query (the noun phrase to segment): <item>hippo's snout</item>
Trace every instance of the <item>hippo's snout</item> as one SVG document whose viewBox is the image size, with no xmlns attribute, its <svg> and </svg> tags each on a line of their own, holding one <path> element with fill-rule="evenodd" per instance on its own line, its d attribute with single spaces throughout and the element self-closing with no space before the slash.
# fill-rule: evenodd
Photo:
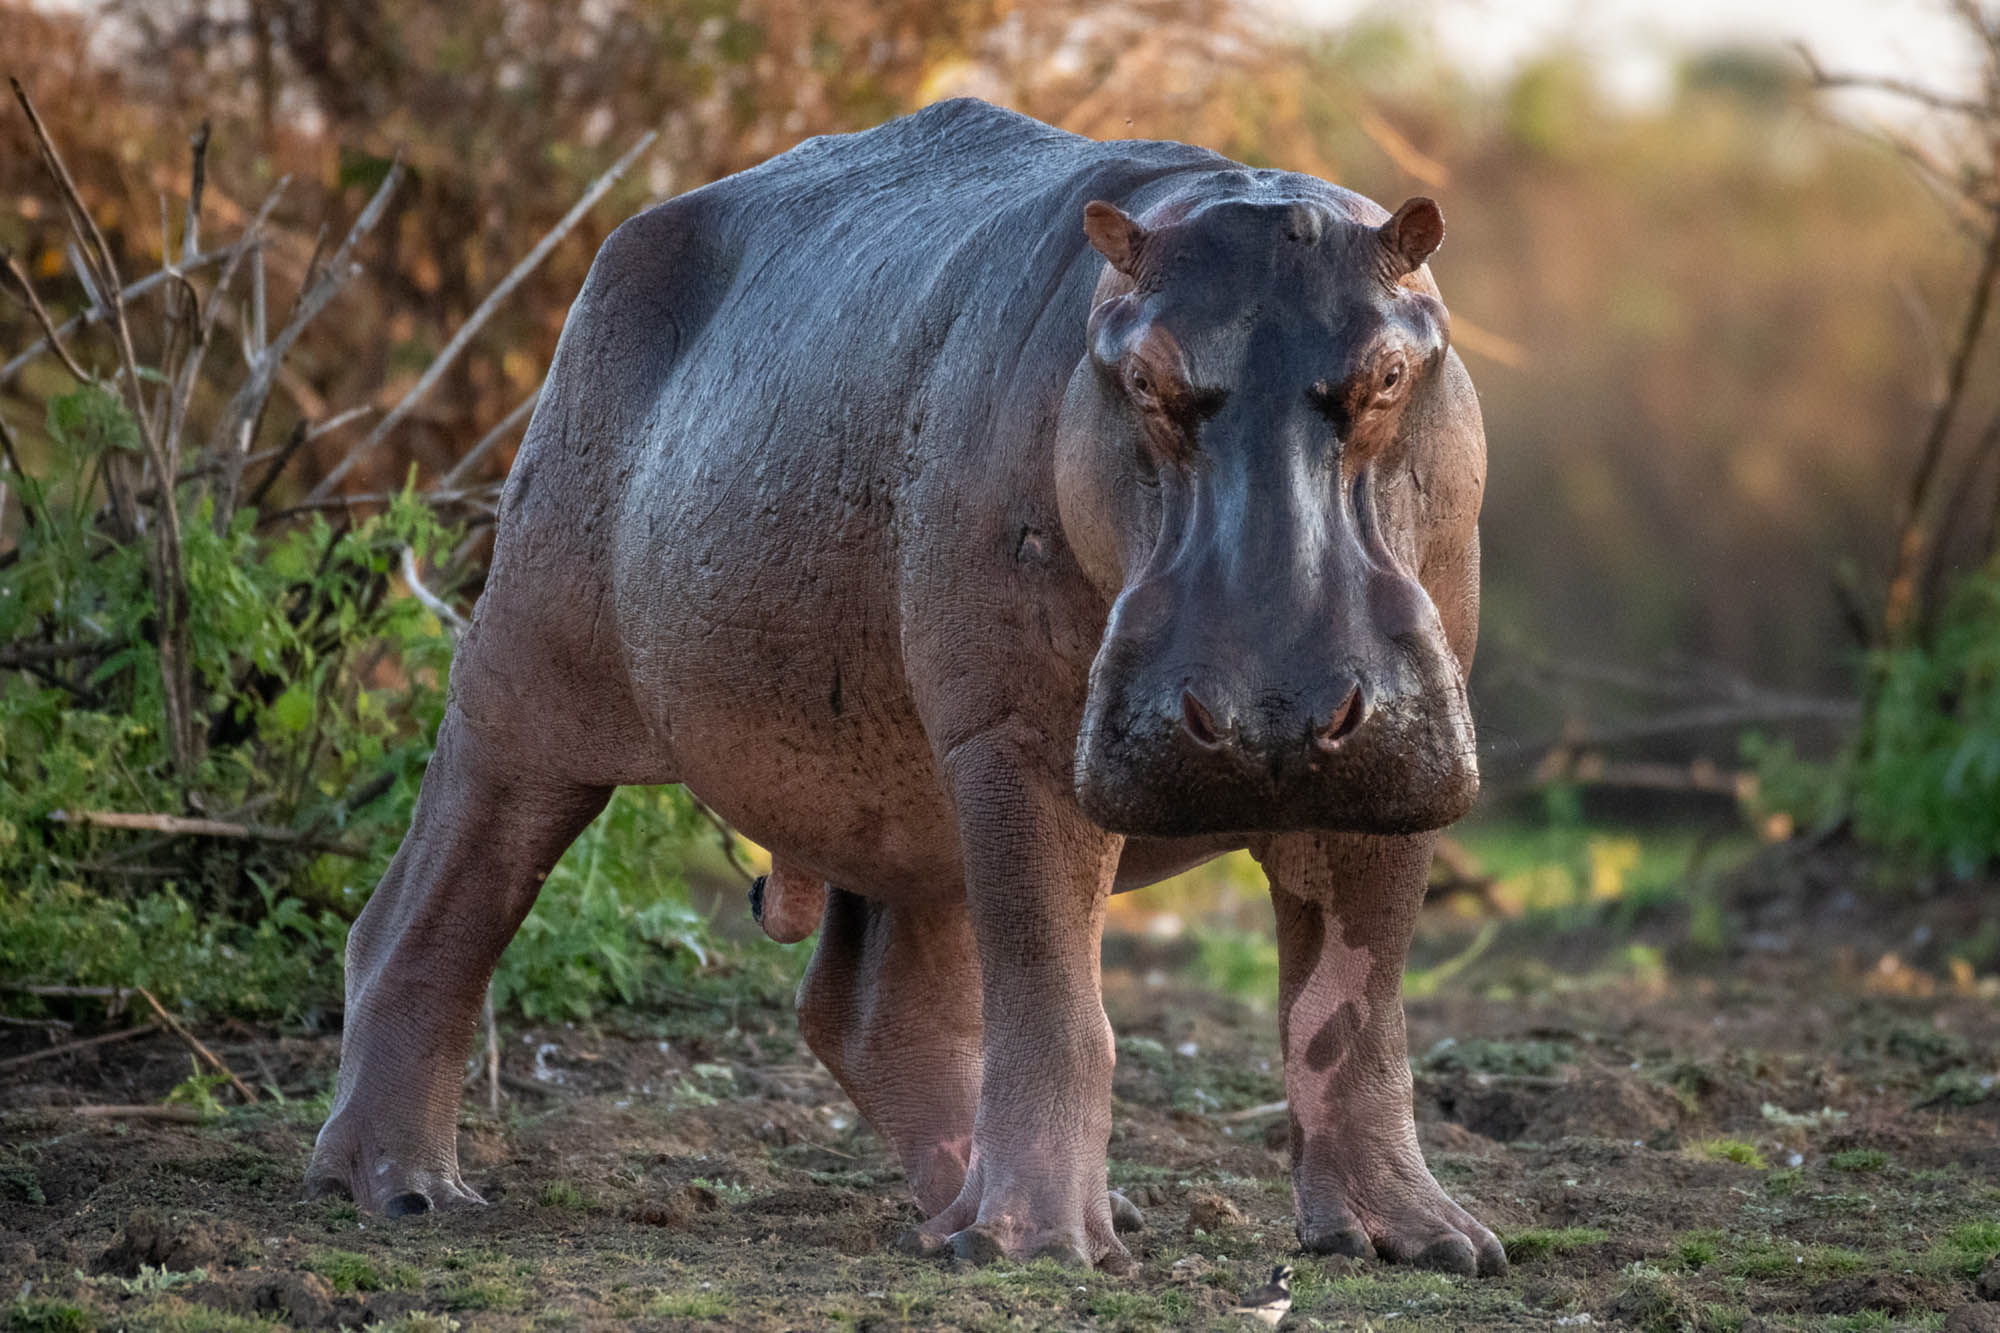
<svg viewBox="0 0 2000 1333">
<path fill-rule="evenodd" d="M 1438 651 L 1410 650 L 1394 668 L 1332 670 L 1303 687 L 1278 684 L 1252 668 L 1160 670 L 1110 644 L 1099 665 L 1076 751 L 1075 783 L 1085 810 L 1104 827 L 1135 836 L 1179 836 L 1223 832 L 1273 832 L 1313 828 L 1400 834 L 1441 827 L 1466 813 L 1478 786 L 1470 719 L 1459 675 Z"/>
</svg>

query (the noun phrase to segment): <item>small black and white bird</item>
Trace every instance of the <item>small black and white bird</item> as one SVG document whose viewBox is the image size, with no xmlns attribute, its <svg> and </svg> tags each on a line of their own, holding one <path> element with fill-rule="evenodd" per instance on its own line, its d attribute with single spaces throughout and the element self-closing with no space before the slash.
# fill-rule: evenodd
<svg viewBox="0 0 2000 1333">
<path fill-rule="evenodd" d="M 1246 1296 L 1233 1312 L 1253 1317 L 1274 1329 L 1283 1319 L 1292 1306 L 1291 1280 L 1295 1272 L 1290 1265 L 1280 1265 L 1273 1269 L 1270 1283 Z"/>
</svg>

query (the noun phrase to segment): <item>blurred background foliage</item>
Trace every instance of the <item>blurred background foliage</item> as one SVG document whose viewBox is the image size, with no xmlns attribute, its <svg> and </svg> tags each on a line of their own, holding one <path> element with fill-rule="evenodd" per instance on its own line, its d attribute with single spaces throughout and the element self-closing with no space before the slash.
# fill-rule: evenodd
<svg viewBox="0 0 2000 1333">
<path fill-rule="evenodd" d="M 1224 0 L 869 3 L 862 0 L 463 0 L 449 7 L 370 0 L 115 0 L 74 9 L 0 0 L 7 65 L 42 109 L 127 277 L 154 269 L 189 188 L 187 138 L 208 121 L 208 225 L 232 235 L 283 177 L 264 249 L 273 309 L 283 309 L 399 158 L 411 174 L 359 252 L 364 268 L 287 358 L 253 444 L 275 449 L 301 424 L 398 403 L 500 278 L 645 129 L 661 138 L 491 317 L 397 431 L 349 477 L 341 541 L 410 519 L 385 497 L 439 480 L 534 392 L 597 243 L 629 213 L 821 134 L 858 130 L 946 95 L 982 95 L 1090 136 L 1190 139 L 1249 162 L 1318 172 L 1391 205 L 1420 192 L 1443 201 L 1450 237 L 1434 264 L 1484 405 L 1492 461 L 1484 520 L 1484 637 L 1473 684 L 1493 796 L 1470 840 L 1492 874 L 1487 906 L 1522 913 L 1661 893 L 1725 842 L 1855 813 L 1865 833 L 1972 871 L 2000 852 L 2000 756 L 1992 577 L 1967 581 L 1986 544 L 1955 537 L 1930 575 L 1927 601 L 1952 608 L 1940 630 L 1880 670 L 1891 744 L 1859 757 L 1844 749 L 1895 508 L 1934 402 L 1970 272 L 1966 216 L 1928 195 L 1899 153 L 1831 112 L 1793 52 L 1732 48 L 1685 53 L 1667 98 L 1638 105 L 1607 97 L 1582 50 L 1551 49 L 1497 84 L 1463 75 L 1417 25 L 1374 14 L 1335 28 L 1293 28 Z M 581 1016 L 711 961 L 672 866 L 728 883 L 698 815 L 678 796 L 631 792 L 572 855 L 502 975 L 502 999 L 543 1015 Z M 0 116 L 0 235 L 60 320 L 87 307 L 55 195 L 21 116 Z M 1719 832 L 1632 835 L 1591 821 L 1654 816 L 1547 759 L 1575 741 L 1582 713 L 1600 730 L 1658 713 L 1663 701 L 1694 702 L 1676 726 L 1638 733 L 1636 753 Z M 78 385 L 46 357 L 0 383 L 0 412 L 22 438 L 31 474 L 62 457 L 58 416 Z M 377 854 L 310 866 L 281 889 L 321 958 L 381 867 Z M 317 436 L 271 489 L 266 513 L 299 502 L 372 424 L 367 415 Z M 450 537 L 460 606 L 476 595 L 487 532 L 478 515 Z M 239 305 L 195 409 L 214 416 L 241 371 Z M 389 798 L 374 811 L 390 847 L 426 743 L 418 719 Z M 1155 915 L 1230 891 L 1246 870 L 1235 861 L 1152 900 Z M 1738 754 L 1747 710 L 1708 705 L 1776 697 L 1804 704 Z M 417 612 L 393 626 L 412 662 L 442 662 L 444 627 Z M 93 957 L 86 942 L 19 938 L 0 965 L 24 975 L 37 957 Z M 1992 350 L 1980 351 L 1965 416 L 2000 411 Z M 20 304 L 0 301 L 0 350 L 24 348 L 38 332 Z M 415 679 L 377 654 L 344 701 Z M 337 805 L 355 772 L 330 773 L 316 751 L 312 781 Z M 515 434 L 478 460 L 474 481 L 503 477 Z M 278 533 L 217 560 L 268 560 L 290 538 Z M 2000 490 L 1990 468 L 1963 478 L 1981 508 Z M 0 516 L 1 547 L 21 530 L 18 484 Z M 1221 946 L 1213 966 L 1234 976 L 1262 966 Z M 77 731 L 52 715 L 36 723 L 45 739 Z M 130 941 L 105 974 L 148 951 Z"/>
<path fill-rule="evenodd" d="M 1497 89 L 1470 82 L 1429 48 L 1420 30 L 1373 18 L 1334 32 L 1274 32 L 1226 3 L 1099 5 L 683 3 L 623 0 L 579 6 L 500 0 L 408 8 L 370 0 L 122 0 L 99 12 L 56 13 L 5 0 L 10 64 L 58 123 L 85 191 L 115 245 L 137 258 L 159 252 L 161 196 L 185 195 L 185 136 L 212 120 L 210 208 L 228 226 L 284 174 L 272 281 L 298 282 L 322 222 L 338 234 L 399 151 L 414 173 L 368 248 L 366 278 L 297 354 L 263 430 L 280 440 L 294 412 L 318 420 L 356 402 L 392 403 L 491 286 L 642 128 L 662 129 L 657 147 L 512 298 L 410 423 L 353 480 L 353 491 L 394 489 L 412 461 L 430 480 L 534 388 L 597 242 L 629 212 L 820 134 L 858 129 L 941 96 L 977 93 L 1090 135 L 1188 138 L 1249 161 L 1319 172 L 1389 203 L 1425 191 L 1443 200 L 1451 234 L 1435 264 L 1486 407 L 1491 444 L 1482 714 L 1494 744 L 1525 743 L 1560 721 L 1561 707 L 1524 689 L 1513 668 L 1560 645 L 1584 644 L 1605 661 L 1703 661 L 1782 689 L 1845 690 L 1854 653 L 1829 586 L 1837 564 L 1881 551 L 1894 517 L 1881 498 L 1902 481 L 1939 370 L 1940 329 L 1967 279 L 1950 214 L 1930 204 L 1894 154 L 1818 108 L 1796 60 L 1783 52 L 1728 50 L 1688 55 L 1667 104 L 1637 109 L 1606 100 L 1581 53 L 1550 52 Z M 0 237 L 73 308 L 56 209 L 17 117 L 0 128 Z M 28 327 L 19 309 L 0 307 L 0 338 L 17 347 Z M 335 432 L 313 444 L 323 468 L 353 437 Z"/>
</svg>

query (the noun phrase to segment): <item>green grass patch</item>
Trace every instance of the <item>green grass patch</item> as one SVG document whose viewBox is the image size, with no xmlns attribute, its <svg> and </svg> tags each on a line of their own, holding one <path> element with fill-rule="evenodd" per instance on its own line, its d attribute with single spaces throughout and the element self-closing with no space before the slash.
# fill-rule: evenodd
<svg viewBox="0 0 2000 1333">
<path fill-rule="evenodd" d="M 659 1318 L 714 1319 L 728 1316 L 734 1305 L 727 1295 L 713 1290 L 692 1290 L 661 1294 L 647 1306 L 647 1315 Z"/>
<path fill-rule="evenodd" d="M 345 1293 L 411 1289 L 421 1284 L 421 1274 L 409 1265 L 401 1264 L 380 1265 L 370 1256 L 347 1250 L 328 1249 L 318 1251 L 307 1258 L 304 1267 L 325 1278 L 337 1291 Z"/>
<path fill-rule="evenodd" d="M 575 1210 L 581 1210 L 590 1207 L 591 1200 L 581 1187 L 567 1180 L 557 1180 L 546 1183 L 538 1192 L 537 1201 L 542 1207 Z"/>
<path fill-rule="evenodd" d="M 1530 1263 L 1592 1247 L 1609 1240 L 1609 1232 L 1602 1229 L 1585 1227 L 1565 1227 L 1561 1228 L 1529 1228 L 1505 1234 L 1501 1237 L 1510 1263 Z"/>
<path fill-rule="evenodd" d="M 1694 1141 L 1688 1145 L 1688 1151 L 1697 1156 L 1711 1160 L 1732 1162 L 1759 1171 L 1768 1170 L 1768 1164 L 1756 1146 L 1744 1140 L 1725 1137 L 1717 1137 Z"/>
<path fill-rule="evenodd" d="M 11 1333 L 88 1333 L 97 1326 L 94 1316 L 80 1305 L 60 1300 L 23 1295 L 14 1301 L 7 1311 L 7 1327 Z"/>
<path fill-rule="evenodd" d="M 1855 1251 L 1825 1245 L 1801 1246 L 1768 1239 L 1751 1239 L 1725 1250 L 1728 1270 L 1735 1276 L 1749 1279 L 1778 1280 L 1789 1278 L 1815 1280 L 1857 1272 L 1869 1264 L 1868 1257 Z"/>
<path fill-rule="evenodd" d="M 440 1294 L 440 1299 L 447 1309 L 455 1311 L 476 1310 L 510 1311 L 518 1309 L 526 1302 L 526 1293 L 511 1284 L 497 1280 L 472 1278 L 458 1280 L 447 1285 Z"/>
<path fill-rule="evenodd" d="M 1933 1267 L 1965 1277 L 1975 1277 L 1995 1255 L 2000 1253 L 2000 1221 L 1983 1220 L 1960 1225 L 1934 1246 L 1931 1258 Z"/>
<path fill-rule="evenodd" d="M 1698 1271 L 1716 1262 L 1720 1255 L 1724 1237 L 1720 1229 L 1704 1228 L 1685 1233 L 1675 1243 L 1673 1252 L 1679 1267 L 1692 1271 Z"/>
<path fill-rule="evenodd" d="M 1834 1153 L 1827 1160 L 1827 1165 L 1832 1169 L 1847 1172 L 1872 1172 L 1882 1170 L 1889 1162 L 1888 1154 L 1878 1149 L 1855 1148 Z"/>
</svg>

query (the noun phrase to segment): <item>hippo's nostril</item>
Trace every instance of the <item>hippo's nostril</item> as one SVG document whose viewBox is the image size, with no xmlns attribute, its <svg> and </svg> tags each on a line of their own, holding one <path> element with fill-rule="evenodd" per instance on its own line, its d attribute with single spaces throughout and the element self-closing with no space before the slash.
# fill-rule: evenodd
<svg viewBox="0 0 2000 1333">
<path fill-rule="evenodd" d="M 424 1193 L 417 1191 L 409 1191 L 392 1197 L 385 1203 L 383 1211 L 386 1216 L 397 1217 L 417 1215 L 429 1212 L 433 1206 L 431 1199 Z"/>
<path fill-rule="evenodd" d="M 1357 730 L 1367 715 L 1367 703 L 1358 684 L 1350 692 L 1327 725 L 1316 734 L 1314 743 L 1322 749 L 1331 752 L 1338 751 L 1347 737 Z"/>
<path fill-rule="evenodd" d="M 1197 743 L 1205 747 L 1213 747 L 1219 745 L 1223 739 L 1222 728 L 1217 725 L 1212 715 L 1203 703 L 1190 691 L 1184 690 L 1182 702 L 1184 727 Z"/>
</svg>

